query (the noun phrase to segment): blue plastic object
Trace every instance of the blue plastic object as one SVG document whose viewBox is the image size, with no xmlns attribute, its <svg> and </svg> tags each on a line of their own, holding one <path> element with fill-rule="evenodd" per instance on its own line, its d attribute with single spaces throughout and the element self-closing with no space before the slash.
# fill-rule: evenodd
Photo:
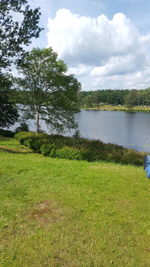
<svg viewBox="0 0 150 267">
<path fill-rule="evenodd" d="M 150 165 L 145 169 L 146 173 L 146 175 L 149 179 L 150 177 Z"/>
<path fill-rule="evenodd" d="M 149 164 L 150 166 L 150 155 L 146 155 L 144 158 L 144 168 L 145 170 L 148 166 Z"/>
<path fill-rule="evenodd" d="M 150 177 L 150 155 L 148 155 L 144 157 L 144 168 L 146 172 L 146 175 L 149 179 Z"/>
</svg>

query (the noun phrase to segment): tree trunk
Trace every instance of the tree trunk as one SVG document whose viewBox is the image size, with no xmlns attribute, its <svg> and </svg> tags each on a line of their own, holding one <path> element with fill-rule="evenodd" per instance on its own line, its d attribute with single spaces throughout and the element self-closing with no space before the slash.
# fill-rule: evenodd
<svg viewBox="0 0 150 267">
<path fill-rule="evenodd" d="M 39 112 L 37 109 L 35 116 L 35 121 L 36 133 L 39 133 L 40 131 L 39 117 Z"/>
</svg>

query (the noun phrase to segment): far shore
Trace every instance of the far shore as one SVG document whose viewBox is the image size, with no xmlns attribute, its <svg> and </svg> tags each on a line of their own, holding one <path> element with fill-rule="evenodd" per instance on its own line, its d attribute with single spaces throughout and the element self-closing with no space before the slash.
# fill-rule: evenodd
<svg viewBox="0 0 150 267">
<path fill-rule="evenodd" d="M 102 105 L 98 106 L 90 107 L 81 106 L 81 109 L 88 110 L 92 110 L 107 111 L 120 111 L 135 112 L 150 112 L 150 106 L 136 106 L 132 108 L 127 108 L 126 106 L 122 105 Z"/>
</svg>

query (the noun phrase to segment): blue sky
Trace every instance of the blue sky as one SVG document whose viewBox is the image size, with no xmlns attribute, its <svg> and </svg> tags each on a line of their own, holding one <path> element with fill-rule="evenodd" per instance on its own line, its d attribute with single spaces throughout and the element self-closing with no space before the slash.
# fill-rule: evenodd
<svg viewBox="0 0 150 267">
<path fill-rule="evenodd" d="M 41 34 L 39 39 L 33 41 L 32 46 L 37 47 L 45 47 L 52 46 L 53 50 L 58 52 L 59 58 L 63 59 L 68 64 L 68 73 L 74 73 L 76 77 L 81 81 L 83 90 L 92 90 L 112 88 L 112 89 L 139 88 L 146 88 L 150 86 L 150 0 L 144 0 L 79 0 L 29 0 L 30 7 L 40 7 L 42 13 L 40 21 L 40 25 L 46 29 Z"/>
</svg>

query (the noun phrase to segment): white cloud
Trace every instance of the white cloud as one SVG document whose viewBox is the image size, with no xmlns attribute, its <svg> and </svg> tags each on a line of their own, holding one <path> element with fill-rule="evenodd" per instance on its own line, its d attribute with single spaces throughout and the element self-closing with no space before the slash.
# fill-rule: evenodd
<svg viewBox="0 0 150 267">
<path fill-rule="evenodd" d="M 92 67 L 86 65 L 80 64 L 76 67 L 70 67 L 68 71 L 69 74 L 73 74 L 79 77 L 87 74 L 88 72 L 90 75 L 91 70 L 92 72 Z"/>
<path fill-rule="evenodd" d="M 95 79 L 93 79 L 92 86 L 94 88 L 120 88 L 129 89 L 133 88 L 137 89 L 141 88 L 142 89 L 149 87 L 150 83 L 150 65 L 148 70 L 148 68 L 146 68 L 141 71 L 137 71 L 133 73 L 127 73 L 123 75 L 118 75 L 118 74 L 110 76 L 103 76 L 95 77 Z"/>
<path fill-rule="evenodd" d="M 93 76 L 107 76 L 107 75 L 111 76 L 119 74 L 122 75 L 127 73 L 131 73 L 137 71 L 142 67 L 146 60 L 143 56 L 144 55 L 136 54 L 130 54 L 128 55 L 111 57 L 104 65 L 100 67 L 96 67 L 92 69 L 91 74 Z"/>
<path fill-rule="evenodd" d="M 85 86 L 85 81 L 88 80 L 88 89 L 97 88 L 121 88 L 136 87 L 142 85 L 148 86 L 149 78 L 145 75 L 149 75 L 148 67 L 149 69 L 149 59 L 148 52 L 150 45 L 150 34 L 144 35 L 142 36 L 132 22 L 122 13 L 116 13 L 110 21 L 105 15 L 101 15 L 95 18 L 77 15 L 72 13 L 66 9 L 61 9 L 57 11 L 55 18 L 49 18 L 48 25 L 48 46 L 52 46 L 54 50 L 58 52 L 59 57 L 65 60 L 70 68 L 68 72 L 74 72 L 75 74 Z"/>
<path fill-rule="evenodd" d="M 124 14 L 120 13 L 114 15 L 113 19 L 109 20 L 104 14 L 96 18 L 84 17 L 80 17 L 79 15 L 73 14 L 68 10 L 64 9 L 61 9 L 56 13 L 56 17 L 53 19 L 49 19 L 48 26 L 49 31 L 48 34 L 48 44 L 52 46 L 59 54 L 59 56 L 64 58 L 70 63 L 74 64 L 75 62 L 90 63 L 95 64 L 95 61 L 100 62 L 105 59 L 112 55 L 125 54 L 129 49 L 134 51 L 135 47 L 135 43 L 137 47 L 138 45 L 137 41 L 139 34 L 136 28 L 130 22 L 125 16 Z"/>
</svg>

